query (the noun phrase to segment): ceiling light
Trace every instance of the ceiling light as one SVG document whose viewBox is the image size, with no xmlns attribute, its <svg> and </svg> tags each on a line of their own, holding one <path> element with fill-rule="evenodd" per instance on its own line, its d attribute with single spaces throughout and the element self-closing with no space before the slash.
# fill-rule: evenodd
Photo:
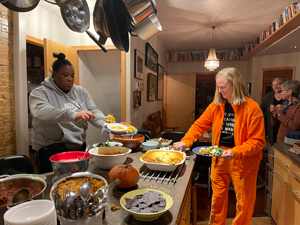
<svg viewBox="0 0 300 225">
<path fill-rule="evenodd" d="M 214 46 L 213 48 L 214 44 L 214 30 L 215 26 L 212 26 L 212 31 L 213 29 L 212 36 L 212 45 L 209 51 L 208 57 L 206 61 L 205 62 L 205 66 L 209 71 L 213 71 L 219 67 L 219 61 L 216 56 L 216 52 Z"/>
</svg>

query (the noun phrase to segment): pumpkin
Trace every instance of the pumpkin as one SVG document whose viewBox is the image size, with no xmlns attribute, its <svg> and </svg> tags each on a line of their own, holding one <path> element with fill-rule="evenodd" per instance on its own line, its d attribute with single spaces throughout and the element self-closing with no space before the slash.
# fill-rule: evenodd
<svg viewBox="0 0 300 225">
<path fill-rule="evenodd" d="M 134 186 L 138 183 L 140 174 L 138 169 L 135 167 L 131 165 L 127 164 L 128 165 L 118 165 L 112 168 L 109 173 L 109 178 L 111 182 L 112 182 L 117 179 L 120 179 L 121 183 L 115 187 L 119 188 L 129 188 Z"/>
</svg>

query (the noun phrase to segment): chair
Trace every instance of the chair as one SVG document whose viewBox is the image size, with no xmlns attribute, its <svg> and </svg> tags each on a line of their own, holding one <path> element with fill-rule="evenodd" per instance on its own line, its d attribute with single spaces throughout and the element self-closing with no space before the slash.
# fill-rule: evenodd
<svg viewBox="0 0 300 225">
<path fill-rule="evenodd" d="M 162 112 L 158 111 L 157 112 L 150 114 L 150 121 L 145 121 L 144 124 L 147 128 L 148 130 L 152 132 L 153 136 L 154 137 L 156 138 L 160 136 L 161 132 L 168 129 L 173 129 L 171 130 L 175 131 L 175 129 L 179 129 L 179 127 L 163 127 L 162 124 L 161 113 Z"/>
<path fill-rule="evenodd" d="M 0 175 L 8 174 L 9 175 L 17 174 L 22 173 L 28 173 L 33 174 L 34 172 L 34 170 L 29 158 L 25 155 L 16 155 L 12 156 L 4 157 L 0 158 Z"/>
<path fill-rule="evenodd" d="M 67 150 L 65 146 L 63 144 L 59 143 L 55 143 L 50 145 L 49 145 L 42 148 L 35 152 L 34 156 L 37 168 L 39 174 L 53 171 L 50 160 L 49 159 L 51 156 L 62 152 L 66 152 Z"/>
<path fill-rule="evenodd" d="M 153 138 L 152 135 L 151 131 L 147 130 L 138 130 L 138 132 L 136 133 L 141 134 L 145 136 L 144 142 L 147 142 L 145 141 L 149 140 Z"/>
</svg>

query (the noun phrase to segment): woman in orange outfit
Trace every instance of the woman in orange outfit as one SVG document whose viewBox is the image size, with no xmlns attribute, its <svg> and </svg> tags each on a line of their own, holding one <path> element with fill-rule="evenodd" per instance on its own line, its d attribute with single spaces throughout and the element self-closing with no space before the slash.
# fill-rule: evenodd
<svg viewBox="0 0 300 225">
<path fill-rule="evenodd" d="M 190 146 L 212 127 L 212 145 L 217 145 L 225 150 L 222 156 L 212 158 L 212 164 L 211 177 L 213 192 L 212 201 L 212 205 L 209 225 L 225 225 L 227 212 L 228 200 L 228 193 L 230 181 L 232 180 L 237 199 L 236 210 L 236 216 L 231 224 L 238 225 L 249 225 L 252 217 L 256 196 L 256 184 L 257 174 L 262 156 L 262 150 L 266 143 L 265 139 L 264 118 L 259 105 L 250 98 L 246 86 L 239 71 L 235 68 L 225 68 L 216 74 L 216 90 L 214 100 L 207 108 L 203 114 L 191 127 L 183 139 L 173 145 L 175 149 L 184 149 Z"/>
</svg>

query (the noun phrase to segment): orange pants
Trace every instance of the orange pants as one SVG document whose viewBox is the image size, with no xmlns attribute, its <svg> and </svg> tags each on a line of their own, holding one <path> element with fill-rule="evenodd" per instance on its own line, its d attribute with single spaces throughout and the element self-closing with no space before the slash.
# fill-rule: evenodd
<svg viewBox="0 0 300 225">
<path fill-rule="evenodd" d="M 255 169 L 249 172 L 241 178 L 239 173 L 238 164 L 238 160 L 233 160 L 227 161 L 220 157 L 214 157 L 213 160 L 211 174 L 211 179 L 213 191 L 211 212 L 209 225 L 225 225 L 226 221 L 228 202 L 228 196 L 230 181 L 232 180 L 236 196 L 237 203 L 236 204 L 236 215 L 231 225 L 250 225 L 256 198 L 256 185 L 257 173 L 258 169 Z"/>
</svg>

